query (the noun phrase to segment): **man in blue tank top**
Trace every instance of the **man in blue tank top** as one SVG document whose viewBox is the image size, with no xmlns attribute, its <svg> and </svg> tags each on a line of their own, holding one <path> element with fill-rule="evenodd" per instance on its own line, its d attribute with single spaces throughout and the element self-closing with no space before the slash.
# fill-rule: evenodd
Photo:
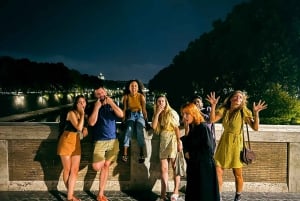
<svg viewBox="0 0 300 201">
<path fill-rule="evenodd" d="M 121 108 L 119 108 L 112 98 L 108 97 L 106 90 L 103 86 L 97 86 L 95 89 L 94 94 L 97 99 L 91 106 L 87 111 L 88 117 L 88 122 L 91 128 L 92 138 L 94 143 L 93 162 L 92 166 L 95 171 L 100 171 L 99 182 L 99 192 L 97 196 L 97 201 L 106 201 L 108 200 L 104 194 L 105 187 L 108 179 L 110 165 L 117 160 L 118 155 L 119 151 L 119 142 L 117 138 L 116 129 L 116 120 L 119 118 L 123 118 L 123 112 Z"/>
</svg>

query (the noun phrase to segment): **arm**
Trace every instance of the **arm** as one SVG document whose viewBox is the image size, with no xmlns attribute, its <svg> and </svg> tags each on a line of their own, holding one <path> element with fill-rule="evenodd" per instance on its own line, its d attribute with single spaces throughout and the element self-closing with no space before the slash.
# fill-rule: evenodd
<svg viewBox="0 0 300 201">
<path fill-rule="evenodd" d="M 219 100 L 220 96 L 219 95 L 216 99 L 215 94 L 215 92 L 211 92 L 209 96 L 208 94 L 206 99 L 209 103 L 210 101 L 211 106 L 210 117 L 210 122 L 213 123 L 217 122 L 218 121 L 222 118 L 222 115 L 217 113 L 216 115 L 216 106 Z"/>
<path fill-rule="evenodd" d="M 183 122 L 184 126 L 184 128 L 185 132 L 184 130 L 185 136 L 187 136 L 189 132 L 189 124 L 185 121 Z"/>
<path fill-rule="evenodd" d="M 128 106 L 127 105 L 127 95 L 124 95 L 122 99 L 123 101 L 122 100 L 123 104 L 123 114 L 122 121 L 125 121 L 126 117 L 126 111 Z"/>
<path fill-rule="evenodd" d="M 145 121 L 148 121 L 148 119 L 146 107 L 146 100 L 144 95 L 141 95 L 141 101 L 142 111 Z"/>
<path fill-rule="evenodd" d="M 84 120 L 84 110 L 82 109 L 79 113 L 80 118 L 78 119 L 77 115 L 76 114 L 73 110 L 68 112 L 67 117 L 68 121 L 69 119 L 70 121 L 74 127 L 75 129 L 76 127 L 77 131 L 81 131 L 83 130 Z"/>
<path fill-rule="evenodd" d="M 114 112 L 116 116 L 120 118 L 124 118 L 124 114 L 121 108 L 117 106 L 113 100 L 111 99 L 113 98 L 107 97 L 106 98 L 106 103 L 110 105 Z"/>
<path fill-rule="evenodd" d="M 259 113 L 260 111 L 265 109 L 267 108 L 267 104 L 265 104 L 265 101 L 258 100 L 260 101 L 256 104 L 254 101 L 253 106 L 253 119 L 248 118 L 246 121 L 247 121 L 247 122 L 253 130 L 257 131 L 259 128 Z"/>
<path fill-rule="evenodd" d="M 175 132 L 177 141 L 177 148 L 178 152 L 182 151 L 183 148 L 182 143 L 180 139 L 180 131 L 179 127 L 175 126 L 177 127 L 174 127 Z"/>
<path fill-rule="evenodd" d="M 88 119 L 88 123 L 90 126 L 94 126 L 96 123 L 97 122 L 99 109 L 101 108 L 102 104 L 100 101 L 101 100 L 97 100 L 94 105 L 93 110 L 91 114 Z"/>
<path fill-rule="evenodd" d="M 156 107 L 155 114 L 153 114 L 152 124 L 152 128 L 155 129 L 156 129 L 159 124 L 158 120 L 159 118 L 159 116 L 164 109 L 164 107 L 157 105 Z"/>
</svg>

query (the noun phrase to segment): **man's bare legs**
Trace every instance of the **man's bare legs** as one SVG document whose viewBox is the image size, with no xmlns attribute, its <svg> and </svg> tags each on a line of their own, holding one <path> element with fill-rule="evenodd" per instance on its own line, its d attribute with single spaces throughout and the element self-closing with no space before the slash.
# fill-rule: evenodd
<svg viewBox="0 0 300 201">
<path fill-rule="evenodd" d="M 100 171 L 99 180 L 99 190 L 98 197 L 100 198 L 104 196 L 104 192 L 108 177 L 109 173 L 109 168 L 111 164 L 111 162 L 109 161 L 103 161 L 99 162 L 93 163 L 93 169 L 96 171 Z"/>
</svg>

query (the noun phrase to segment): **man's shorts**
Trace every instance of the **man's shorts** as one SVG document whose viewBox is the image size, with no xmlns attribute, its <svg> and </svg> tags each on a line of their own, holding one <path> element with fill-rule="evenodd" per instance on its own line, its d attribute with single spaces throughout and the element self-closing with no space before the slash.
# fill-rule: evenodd
<svg viewBox="0 0 300 201">
<path fill-rule="evenodd" d="M 112 140 L 108 140 L 96 141 L 94 145 L 93 159 L 93 163 L 98 162 L 100 162 L 104 160 L 113 162 L 117 160 L 118 155 L 119 151 L 119 143 L 118 139 L 110 139 Z"/>
</svg>

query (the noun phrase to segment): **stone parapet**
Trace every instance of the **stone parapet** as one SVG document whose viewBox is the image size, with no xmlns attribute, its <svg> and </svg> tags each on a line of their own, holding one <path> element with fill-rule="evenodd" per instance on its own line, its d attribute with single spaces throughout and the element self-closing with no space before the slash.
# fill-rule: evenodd
<svg viewBox="0 0 300 201">
<path fill-rule="evenodd" d="M 58 132 L 58 123 L 11 122 L 0 122 L 0 191 L 36 190 L 65 190 L 62 180 L 61 171 L 62 169 L 60 159 L 56 154 L 56 148 Z M 257 156 L 255 163 L 245 167 L 243 171 L 245 183 L 243 191 L 266 192 L 300 192 L 300 126 L 278 125 L 260 125 L 259 131 L 254 131 L 250 130 L 251 145 Z M 151 132 L 145 132 L 146 150 L 147 156 L 144 164 L 138 164 L 138 147 L 135 139 L 133 139 L 130 149 L 130 157 L 128 163 L 123 163 L 120 159 L 112 165 L 107 186 L 107 190 L 136 190 L 151 189 L 155 191 L 160 191 L 159 168 L 159 160 L 158 156 L 159 144 L 159 137 Z M 91 169 L 92 149 L 92 143 L 89 137 L 88 137 L 82 141 L 82 156 L 80 170 L 76 186 L 77 190 L 97 190 L 99 174 Z M 234 191 L 234 179 L 231 170 L 225 170 L 224 175 L 224 191 Z M 221 124 L 216 124 L 216 131 L 217 141 L 220 137 L 222 132 L 222 128 Z M 170 178 L 170 189 L 172 189 L 172 172 L 171 168 L 169 172 Z M 185 186 L 185 178 L 182 178 L 182 186 Z M 122 134 L 120 133 L 118 138 L 122 139 Z M 120 147 L 120 157 L 122 152 L 122 147 Z"/>
</svg>

